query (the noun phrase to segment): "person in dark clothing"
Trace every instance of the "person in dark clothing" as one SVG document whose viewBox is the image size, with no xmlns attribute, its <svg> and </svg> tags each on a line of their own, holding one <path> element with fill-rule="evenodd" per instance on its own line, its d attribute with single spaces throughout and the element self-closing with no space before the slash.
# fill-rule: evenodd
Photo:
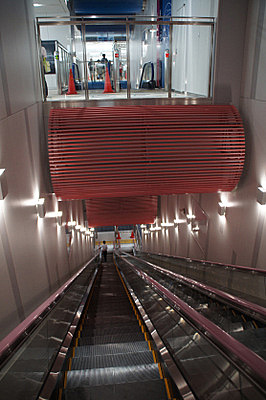
<svg viewBox="0 0 266 400">
<path fill-rule="evenodd" d="M 102 252 L 104 262 L 108 261 L 107 260 L 107 250 L 108 248 L 106 244 L 106 241 L 105 240 L 103 241 Z"/>
</svg>

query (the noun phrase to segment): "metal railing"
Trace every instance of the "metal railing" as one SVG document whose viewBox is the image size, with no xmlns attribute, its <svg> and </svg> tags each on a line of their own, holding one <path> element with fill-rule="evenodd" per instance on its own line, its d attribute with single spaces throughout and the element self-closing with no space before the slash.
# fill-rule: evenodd
<svg viewBox="0 0 266 400">
<path fill-rule="evenodd" d="M 222 377 L 223 366 L 227 362 L 222 362 L 216 354 L 218 348 L 222 356 L 229 361 L 237 373 L 232 370 L 225 379 L 230 381 L 230 374 L 236 378 L 235 383 L 231 382 L 232 387 L 236 384 L 235 390 L 242 392 L 242 385 L 244 385 L 245 377 L 251 379 L 249 383 L 254 391 L 252 395 L 258 396 L 258 398 L 263 399 L 266 393 L 266 362 L 260 357 L 241 343 L 229 335 L 205 317 L 193 309 L 164 286 L 130 262 L 127 256 L 125 259 L 121 254 L 116 253 L 120 268 L 130 285 L 131 289 L 139 299 L 141 303 L 153 323 L 153 315 L 149 313 L 149 309 L 155 310 L 155 306 L 150 303 L 151 299 L 155 302 L 156 298 L 161 307 L 161 313 L 157 310 L 154 315 L 154 323 L 160 337 L 166 347 L 171 355 L 172 359 L 182 368 L 183 351 L 187 351 L 189 357 L 189 350 L 191 346 L 195 351 L 195 346 L 204 347 L 204 351 L 205 357 L 208 357 L 207 344 L 210 341 L 214 347 L 209 352 L 212 360 L 213 370 L 208 372 L 208 385 L 212 380 L 212 372 L 215 376 L 215 369 L 220 369 L 219 373 Z M 192 324 L 185 342 L 180 336 L 179 330 L 187 324 Z M 142 285 L 130 274 L 130 270 L 143 281 Z M 224 380 L 222 379 L 224 389 L 227 386 Z M 152 290 L 156 292 L 157 296 L 151 294 Z M 219 383 L 217 379 L 216 383 L 218 392 Z M 203 345 L 203 336 L 207 343 Z M 141 294 L 146 290 L 146 296 Z M 175 312 L 180 317 L 175 317 Z M 217 366 L 214 359 L 217 358 Z M 197 358 L 193 361 L 197 364 Z M 191 382 L 190 387 L 194 388 Z M 189 378 L 194 378 L 190 374 Z M 165 351 L 164 345 L 162 352 Z M 185 371 L 182 372 L 186 375 Z"/>
<path fill-rule="evenodd" d="M 40 62 L 41 67 L 40 70 L 42 76 L 44 99 L 45 101 L 44 74 L 42 66 L 41 45 L 41 28 L 45 26 L 47 27 L 74 26 L 78 26 L 81 31 L 81 38 L 83 55 L 84 75 L 85 100 L 89 100 L 88 77 L 88 63 L 89 59 L 86 48 L 86 26 L 121 26 L 125 28 L 127 63 L 127 99 L 131 98 L 132 91 L 131 84 L 131 63 L 132 55 L 130 52 L 130 45 L 132 28 L 139 26 L 145 26 L 148 28 L 155 26 L 158 31 L 163 27 L 167 27 L 167 57 L 169 66 L 168 71 L 168 75 L 166 85 L 168 89 L 167 94 L 168 98 L 173 97 L 173 54 L 176 50 L 173 51 L 173 46 L 176 45 L 174 38 L 174 28 L 179 27 L 203 27 L 210 28 L 209 38 L 210 46 L 210 51 L 208 63 L 209 67 L 208 73 L 208 80 L 207 99 L 212 97 L 213 79 L 215 46 L 215 38 L 216 18 L 212 17 L 201 17 L 155 16 L 141 16 L 105 15 L 98 16 L 92 15 L 79 17 L 77 16 L 55 17 L 36 17 L 36 29 L 39 46 Z M 75 40 L 72 36 L 71 41 Z"/>
</svg>

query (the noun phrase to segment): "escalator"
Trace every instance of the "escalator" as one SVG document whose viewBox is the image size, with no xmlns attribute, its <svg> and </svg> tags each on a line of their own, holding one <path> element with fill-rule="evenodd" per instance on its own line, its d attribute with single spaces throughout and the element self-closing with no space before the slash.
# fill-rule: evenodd
<svg viewBox="0 0 266 400">
<path fill-rule="evenodd" d="M 252 399 L 261 400 L 266 398 L 266 382 L 265 378 L 266 364 L 260 357 L 238 342 L 217 326 L 208 320 L 174 294 L 144 271 L 132 263 L 132 257 L 124 253 L 120 254 L 116 252 L 116 260 L 130 290 L 139 300 L 157 332 L 162 339 L 164 347 L 163 351 L 167 349 L 189 386 L 195 399 Z"/>
<path fill-rule="evenodd" d="M 160 283 L 169 289 L 173 293 L 202 315 L 207 318 L 219 327 L 264 359 L 266 359 L 266 319 L 265 310 L 257 306 L 257 310 L 261 310 L 264 314 L 255 313 L 251 307 L 253 303 L 248 303 L 245 307 L 245 301 L 241 301 L 242 309 L 237 308 L 238 304 L 233 302 L 233 296 L 229 297 L 231 303 L 226 303 L 228 296 L 224 298 L 218 298 L 217 294 L 220 291 L 208 292 L 206 285 L 198 285 L 198 282 L 186 278 L 144 260 L 130 256 L 131 262 L 146 272 Z"/>
<path fill-rule="evenodd" d="M 66 400 L 87 399 L 148 399 L 148 398 L 161 400 L 165 399 L 180 398 L 179 394 L 159 358 L 154 345 L 131 299 L 128 295 L 112 262 L 103 264 L 99 271 L 92 295 L 86 307 L 87 310 L 81 319 L 80 325 L 73 340 L 73 346 L 69 349 L 68 358 L 65 364 L 65 371 L 62 377 L 62 387 L 57 388 L 56 394 L 52 397 Z"/>
</svg>

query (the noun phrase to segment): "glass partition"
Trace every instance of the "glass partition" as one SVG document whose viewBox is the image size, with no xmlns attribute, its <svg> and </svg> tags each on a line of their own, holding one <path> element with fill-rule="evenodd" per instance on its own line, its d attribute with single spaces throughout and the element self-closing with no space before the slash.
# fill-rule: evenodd
<svg viewBox="0 0 266 400">
<path fill-rule="evenodd" d="M 256 384 L 244 373 L 222 352 L 210 341 L 196 327 L 182 311 L 178 311 L 149 284 L 139 277 L 123 259 L 115 257 L 120 269 L 144 308 L 148 316 L 163 342 L 196 398 L 205 399 L 221 398 L 226 399 L 231 397 L 236 398 L 248 398 L 264 399 L 264 394 Z"/>
<path fill-rule="evenodd" d="M 52 365 L 77 311 L 90 283 L 97 264 L 96 260 L 89 264 L 87 268 L 81 273 L 71 285 L 62 298 L 33 333 L 29 335 L 25 334 L 25 341 L 17 351 L 12 352 L 12 356 L 0 370 L 0 386 L 1 398 L 14 400 L 21 399 L 35 399 L 37 396 Z"/>
<path fill-rule="evenodd" d="M 72 17 L 54 19 L 50 18 L 37 18 L 41 46 L 46 48 L 47 56 L 42 68 L 44 75 L 44 96 L 47 101 L 85 100 L 151 98 L 210 98 L 212 94 L 212 80 L 215 18 L 153 17 L 137 17 L 133 19 L 129 17 L 105 17 L 100 19 L 95 16 L 89 16 L 84 18 Z M 70 70 L 72 70 L 74 85 L 70 76 Z"/>
</svg>

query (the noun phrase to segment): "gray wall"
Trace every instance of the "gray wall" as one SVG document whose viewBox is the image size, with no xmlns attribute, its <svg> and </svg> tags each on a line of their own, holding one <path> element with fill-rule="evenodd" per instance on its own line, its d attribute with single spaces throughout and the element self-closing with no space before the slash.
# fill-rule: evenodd
<svg viewBox="0 0 266 400">
<path fill-rule="evenodd" d="M 57 225 L 53 213 L 59 209 L 63 210 L 63 222 L 71 215 L 83 225 L 83 212 L 81 202 L 59 202 L 50 192 L 46 159 L 45 158 L 43 112 L 39 79 L 38 58 L 36 50 L 34 21 L 32 13 L 32 1 L 11 0 L 7 2 L 0 1 L 0 168 L 5 168 L 8 182 L 8 195 L 0 204 L 0 324 L 1 328 L 0 339 L 3 337 L 71 276 L 84 261 L 88 259 L 91 253 L 90 241 L 79 233 L 75 233 L 71 253 L 67 251 L 65 227 Z M 47 213 L 45 219 L 37 218 L 35 202 L 43 194 L 46 198 Z"/>
<path fill-rule="evenodd" d="M 216 103 L 224 104 L 231 103 L 238 107 L 244 122 L 247 142 L 246 161 L 243 175 L 237 188 L 232 193 L 220 193 L 196 195 L 162 196 L 162 221 L 171 221 L 177 217 L 182 218 L 181 209 L 185 208 L 194 212 L 195 205 L 201 206 L 208 216 L 209 225 L 201 227 L 199 233 L 191 232 L 186 223 L 181 223 L 178 228 L 172 227 L 144 238 L 144 249 L 158 251 L 188 257 L 204 259 L 225 263 L 229 263 L 266 269 L 266 226 L 265 221 L 266 207 L 259 204 L 256 200 L 258 186 L 266 186 L 266 93 L 265 89 L 266 75 L 266 32 L 265 8 L 266 4 L 265 0 L 237 1 L 224 0 L 220 2 L 219 19 L 219 25 L 217 35 L 217 51 L 215 77 L 215 94 L 214 99 Z M 221 217 L 218 213 L 218 203 L 221 200 L 228 205 L 226 217 Z"/>
</svg>

